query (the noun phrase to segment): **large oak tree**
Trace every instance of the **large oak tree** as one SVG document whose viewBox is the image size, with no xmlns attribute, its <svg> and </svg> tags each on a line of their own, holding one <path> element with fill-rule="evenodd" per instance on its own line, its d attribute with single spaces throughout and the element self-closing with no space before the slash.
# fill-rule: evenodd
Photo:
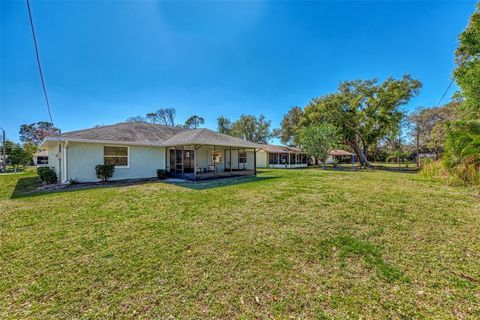
<svg viewBox="0 0 480 320">
<path fill-rule="evenodd" d="M 361 163 L 368 166 L 369 162 L 365 153 L 369 146 L 376 144 L 380 139 L 399 130 L 404 114 L 400 107 L 408 103 L 413 96 L 417 95 L 422 85 L 420 81 L 412 79 L 409 75 L 405 75 L 400 79 L 389 78 L 380 83 L 377 79 L 369 80 L 358 80 L 342 82 L 335 93 L 313 99 L 306 107 L 302 125 L 306 126 L 327 123 L 334 125 L 339 131 L 345 144 L 350 145 L 358 156 Z"/>
<path fill-rule="evenodd" d="M 286 113 L 283 117 L 279 129 L 274 130 L 274 135 L 279 138 L 282 143 L 286 145 L 290 145 L 297 146 L 300 144 L 299 137 L 299 131 L 301 128 L 301 124 L 303 116 L 304 116 L 303 111 L 299 106 L 295 106 Z"/>
</svg>

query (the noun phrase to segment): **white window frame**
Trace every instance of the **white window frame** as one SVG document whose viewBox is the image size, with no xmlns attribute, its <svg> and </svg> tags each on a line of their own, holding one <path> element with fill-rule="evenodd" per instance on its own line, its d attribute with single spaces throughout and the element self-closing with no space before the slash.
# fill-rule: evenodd
<svg viewBox="0 0 480 320">
<path fill-rule="evenodd" d="M 239 163 L 245 164 L 249 163 L 247 162 L 248 156 L 247 158 L 247 153 L 246 151 L 244 152 L 239 152 L 238 155 Z M 242 159 L 246 160 L 243 162 L 240 160 Z M 244 157 L 241 156 L 241 154 L 244 154 Z"/>
<path fill-rule="evenodd" d="M 48 156 L 37 156 L 36 159 L 36 163 L 39 164 L 44 165 L 48 165 Z"/>
<path fill-rule="evenodd" d="M 127 166 L 115 166 L 115 169 L 126 169 L 130 168 L 130 150 L 129 146 L 117 145 L 103 145 L 103 163 L 105 163 L 105 147 L 120 147 L 127 148 Z M 109 157 L 115 157 L 113 156 L 106 156 Z"/>
</svg>

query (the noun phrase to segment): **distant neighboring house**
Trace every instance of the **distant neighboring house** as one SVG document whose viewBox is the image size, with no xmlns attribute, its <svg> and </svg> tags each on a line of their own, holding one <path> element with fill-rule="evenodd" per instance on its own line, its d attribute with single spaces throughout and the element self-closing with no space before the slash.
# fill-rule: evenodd
<svg viewBox="0 0 480 320">
<path fill-rule="evenodd" d="M 304 153 L 299 148 L 282 146 L 272 145 L 261 145 L 261 149 L 257 154 L 257 168 L 293 168 L 306 167 L 308 164 L 308 156 Z"/>
<path fill-rule="evenodd" d="M 419 155 L 418 153 L 418 156 L 420 159 L 424 158 L 428 158 L 434 160 L 436 160 L 437 157 L 436 156 L 434 153 L 420 153 Z"/>
<path fill-rule="evenodd" d="M 95 166 L 102 164 L 115 164 L 115 169 L 113 180 L 148 178 L 155 177 L 158 169 L 165 170 L 169 175 L 185 179 L 200 180 L 219 177 L 256 175 L 255 155 L 260 145 L 226 135 L 207 129 L 189 129 L 137 122 L 129 122 L 64 133 L 54 137 L 49 135 L 43 142 L 40 147 L 48 150 L 49 166 L 54 168 L 61 182 L 66 182 L 70 179 L 86 182 L 98 181 L 95 172 Z"/>
<path fill-rule="evenodd" d="M 332 150 L 328 152 L 328 156 L 325 163 L 329 164 L 334 163 L 336 159 L 337 160 L 347 160 L 350 162 L 354 162 L 355 160 L 355 154 L 344 150 L 336 149 L 338 150 Z"/>
<path fill-rule="evenodd" d="M 48 150 L 46 149 L 39 149 L 33 156 L 33 161 L 34 165 L 39 166 L 48 166 Z"/>
</svg>

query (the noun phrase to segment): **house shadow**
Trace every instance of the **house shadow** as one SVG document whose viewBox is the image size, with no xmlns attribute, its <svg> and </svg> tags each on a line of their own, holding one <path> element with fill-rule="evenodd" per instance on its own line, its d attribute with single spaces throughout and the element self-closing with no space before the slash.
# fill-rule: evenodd
<svg viewBox="0 0 480 320">
<path fill-rule="evenodd" d="M 193 190 L 204 190 L 218 188 L 222 188 L 236 185 L 262 181 L 273 179 L 277 177 L 268 176 L 230 177 L 194 182 L 189 181 L 171 182 L 167 180 L 149 179 L 121 180 L 105 182 L 85 183 L 81 183 L 73 185 L 59 185 L 49 188 L 41 189 L 41 183 L 38 177 L 25 177 L 18 180 L 12 193 L 9 199 L 15 199 L 33 197 L 68 192 L 79 192 L 84 190 L 88 190 L 100 188 L 119 188 L 138 185 L 149 184 L 168 184 Z"/>
<path fill-rule="evenodd" d="M 80 183 L 72 185 L 62 184 L 52 185 L 42 189 L 42 184 L 38 177 L 25 177 L 18 180 L 12 193 L 10 199 L 26 198 L 46 195 L 69 192 L 79 192 L 86 190 L 105 188 L 118 188 L 135 185 L 139 185 L 151 183 L 157 183 L 162 182 L 157 179 L 131 180 L 121 180 L 105 182 L 85 183 Z"/>
<path fill-rule="evenodd" d="M 41 185 L 41 182 L 37 176 L 32 176 L 34 177 L 23 177 L 18 179 L 13 190 L 13 191 L 10 196 L 10 199 L 22 198 L 23 197 L 28 196 L 34 193 L 37 188 Z"/>
<path fill-rule="evenodd" d="M 247 177 L 229 177 L 200 181 L 169 182 L 167 180 L 166 183 L 170 183 L 180 187 L 195 190 L 206 190 L 211 189 L 228 187 L 238 185 L 271 180 L 278 178 L 274 176 L 249 176 Z"/>
</svg>

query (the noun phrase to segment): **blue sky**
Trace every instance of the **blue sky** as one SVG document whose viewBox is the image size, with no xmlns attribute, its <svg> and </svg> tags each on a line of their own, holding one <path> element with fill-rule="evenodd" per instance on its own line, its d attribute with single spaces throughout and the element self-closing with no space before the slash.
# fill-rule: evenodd
<svg viewBox="0 0 480 320">
<path fill-rule="evenodd" d="M 32 11 L 37 33 L 42 61 L 55 124 L 65 131 L 124 121 L 127 117 L 152 111 L 162 107 L 177 108 L 177 122 L 183 122 L 189 115 L 196 114 L 205 118 L 207 127 L 216 129 L 216 117 L 223 115 L 235 119 L 241 114 L 263 114 L 277 127 L 284 113 L 294 106 L 305 106 L 311 98 L 332 92 L 342 80 L 395 77 L 408 73 L 425 84 L 419 95 L 407 107 L 434 106 L 449 83 L 454 66 L 453 57 L 458 34 L 465 28 L 476 2 L 410 2 L 146 2 L 81 1 L 75 2 L 32 1 Z M 9 139 L 18 140 L 19 125 L 48 119 L 35 60 L 25 1 L 10 2 L 2 1 L 0 7 L 1 22 L 0 37 L 0 126 L 5 128 Z"/>
</svg>

